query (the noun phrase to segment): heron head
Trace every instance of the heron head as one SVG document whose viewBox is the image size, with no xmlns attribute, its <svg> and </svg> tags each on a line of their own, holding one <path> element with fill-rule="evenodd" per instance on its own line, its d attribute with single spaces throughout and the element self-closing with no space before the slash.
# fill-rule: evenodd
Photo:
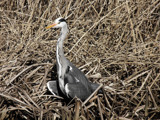
<svg viewBox="0 0 160 120">
<path fill-rule="evenodd" d="M 67 26 L 66 21 L 64 18 L 60 17 L 61 18 L 57 18 L 51 26 L 50 24 L 47 28 L 46 26 L 46 29 L 53 28 L 61 28 L 65 26 L 66 24 Z"/>
</svg>

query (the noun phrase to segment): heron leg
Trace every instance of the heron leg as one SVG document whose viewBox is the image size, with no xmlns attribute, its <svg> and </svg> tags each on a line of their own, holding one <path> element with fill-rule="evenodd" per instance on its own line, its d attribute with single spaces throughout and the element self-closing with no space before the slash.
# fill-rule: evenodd
<svg viewBox="0 0 160 120">
<path fill-rule="evenodd" d="M 57 83 L 57 81 L 51 81 L 47 82 L 47 87 L 52 94 L 55 95 L 59 95 Z"/>
</svg>

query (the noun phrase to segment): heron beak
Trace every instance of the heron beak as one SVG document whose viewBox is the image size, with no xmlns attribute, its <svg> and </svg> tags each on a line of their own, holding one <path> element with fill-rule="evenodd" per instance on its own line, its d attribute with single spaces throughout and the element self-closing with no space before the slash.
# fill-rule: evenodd
<svg viewBox="0 0 160 120">
<path fill-rule="evenodd" d="M 54 24 L 47 26 L 46 29 L 48 29 L 53 27 L 57 25 L 55 22 Z"/>
</svg>

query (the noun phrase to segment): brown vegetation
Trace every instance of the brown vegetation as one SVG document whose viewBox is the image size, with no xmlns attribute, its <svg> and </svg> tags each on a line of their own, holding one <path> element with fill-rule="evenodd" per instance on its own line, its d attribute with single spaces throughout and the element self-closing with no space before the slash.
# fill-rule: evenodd
<svg viewBox="0 0 160 120">
<path fill-rule="evenodd" d="M 50 120 L 61 119 L 65 120 L 76 119 L 87 120 L 102 119 L 118 119 L 122 120 L 141 119 L 157 119 L 160 114 L 160 47 L 160 4 L 159 0 L 148 0 L 144 1 L 138 0 L 131 1 L 123 0 L 1 0 L 0 3 L 0 86 L 0 119 L 39 119 Z M 54 97 L 47 91 L 46 82 L 52 79 L 51 73 L 57 74 L 51 69 L 55 63 L 55 56 L 56 44 L 59 34 L 59 30 L 46 30 L 45 26 L 53 23 L 53 20 L 60 16 L 67 18 L 70 31 L 68 37 L 64 43 L 66 56 L 69 60 L 86 73 L 90 81 L 102 84 L 103 94 L 94 93 L 91 98 L 83 102 L 76 99 L 67 104 L 64 99 L 58 97 Z"/>
</svg>

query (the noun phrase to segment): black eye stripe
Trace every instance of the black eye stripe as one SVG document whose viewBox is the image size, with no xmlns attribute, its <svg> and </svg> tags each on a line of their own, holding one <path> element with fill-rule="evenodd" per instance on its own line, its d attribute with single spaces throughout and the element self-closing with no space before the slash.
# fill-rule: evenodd
<svg viewBox="0 0 160 120">
<path fill-rule="evenodd" d="M 67 21 L 63 18 L 62 18 L 58 21 L 62 22 L 66 22 Z"/>
</svg>

